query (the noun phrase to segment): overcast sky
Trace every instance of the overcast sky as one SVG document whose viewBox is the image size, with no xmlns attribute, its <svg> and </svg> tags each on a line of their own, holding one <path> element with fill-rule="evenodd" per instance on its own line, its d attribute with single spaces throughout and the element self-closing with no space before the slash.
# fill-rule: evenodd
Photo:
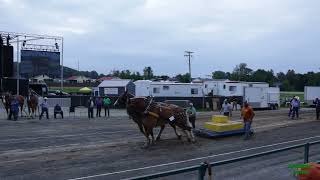
<svg viewBox="0 0 320 180">
<path fill-rule="evenodd" d="M 101 73 L 107 73 L 114 69 L 128 69 L 141 72 L 144 66 L 151 66 L 157 75 L 164 74 L 175 75 L 179 73 L 186 73 L 188 69 L 187 61 L 184 55 L 184 50 L 190 50 L 195 52 L 192 62 L 192 73 L 194 77 L 207 75 L 216 70 L 232 71 L 236 64 L 244 62 L 252 68 L 272 69 L 276 71 L 287 71 L 290 67 L 298 72 L 319 71 L 320 65 L 320 1 L 315 0 L 179 0 L 61 0 L 0 0 L 0 30 L 5 31 L 22 32 L 35 34 L 62 35 L 65 39 L 64 57 L 66 66 L 77 68 L 77 61 L 80 60 L 80 70 L 95 70 Z"/>
</svg>

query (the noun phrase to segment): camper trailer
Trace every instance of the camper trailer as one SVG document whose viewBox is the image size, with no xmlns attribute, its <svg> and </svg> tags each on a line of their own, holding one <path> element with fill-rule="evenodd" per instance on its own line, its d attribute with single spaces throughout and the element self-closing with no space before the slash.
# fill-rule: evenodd
<svg viewBox="0 0 320 180">
<path fill-rule="evenodd" d="M 304 89 L 304 101 L 307 105 L 312 106 L 313 106 L 313 102 L 316 98 L 320 98 L 320 87 L 314 86 L 305 86 Z"/>
</svg>

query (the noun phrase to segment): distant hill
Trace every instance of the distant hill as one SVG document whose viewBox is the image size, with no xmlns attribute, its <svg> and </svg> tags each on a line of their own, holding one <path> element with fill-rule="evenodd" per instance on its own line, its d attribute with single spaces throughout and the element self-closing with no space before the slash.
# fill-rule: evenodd
<svg viewBox="0 0 320 180">
<path fill-rule="evenodd" d="M 99 75 L 96 71 L 78 71 L 72 68 L 64 66 L 63 70 L 64 70 L 63 74 L 64 78 L 68 78 L 68 77 L 80 75 L 88 77 L 94 79 L 96 79 L 102 76 L 105 76 L 102 74 Z M 17 70 L 17 62 L 14 62 L 14 74 L 16 74 Z M 61 66 L 60 67 L 61 69 Z"/>
</svg>

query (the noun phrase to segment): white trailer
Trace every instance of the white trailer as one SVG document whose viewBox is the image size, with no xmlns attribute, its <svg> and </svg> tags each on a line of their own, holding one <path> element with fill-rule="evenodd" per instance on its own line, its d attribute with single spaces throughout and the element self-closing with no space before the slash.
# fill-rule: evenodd
<svg viewBox="0 0 320 180">
<path fill-rule="evenodd" d="M 305 86 L 304 89 L 304 102 L 308 105 L 310 106 L 313 105 L 313 101 L 317 98 L 319 98 L 320 100 L 320 87 L 318 86 Z"/>
<path fill-rule="evenodd" d="M 154 82 L 150 84 L 150 88 L 152 96 L 157 97 L 203 97 L 203 86 L 202 84 L 194 83 L 176 83 L 158 82 Z"/>
<path fill-rule="evenodd" d="M 139 96 L 144 97 L 150 96 L 152 95 L 151 90 L 151 85 L 152 81 L 148 80 L 139 80 L 134 82 L 135 86 L 135 96 Z"/>
<path fill-rule="evenodd" d="M 280 89 L 275 87 L 245 87 L 244 90 L 244 98 L 243 100 L 248 102 L 252 108 L 265 108 L 276 109 L 279 107 L 280 103 Z"/>
</svg>

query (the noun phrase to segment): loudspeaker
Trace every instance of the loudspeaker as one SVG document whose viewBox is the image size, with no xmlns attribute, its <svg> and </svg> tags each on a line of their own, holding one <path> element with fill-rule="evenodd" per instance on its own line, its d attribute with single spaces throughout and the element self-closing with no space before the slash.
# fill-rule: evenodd
<svg viewBox="0 0 320 180">
<path fill-rule="evenodd" d="M 0 62 L 1 60 L 0 67 L 0 77 L 12 77 L 13 75 L 13 46 L 0 46 Z"/>
</svg>

